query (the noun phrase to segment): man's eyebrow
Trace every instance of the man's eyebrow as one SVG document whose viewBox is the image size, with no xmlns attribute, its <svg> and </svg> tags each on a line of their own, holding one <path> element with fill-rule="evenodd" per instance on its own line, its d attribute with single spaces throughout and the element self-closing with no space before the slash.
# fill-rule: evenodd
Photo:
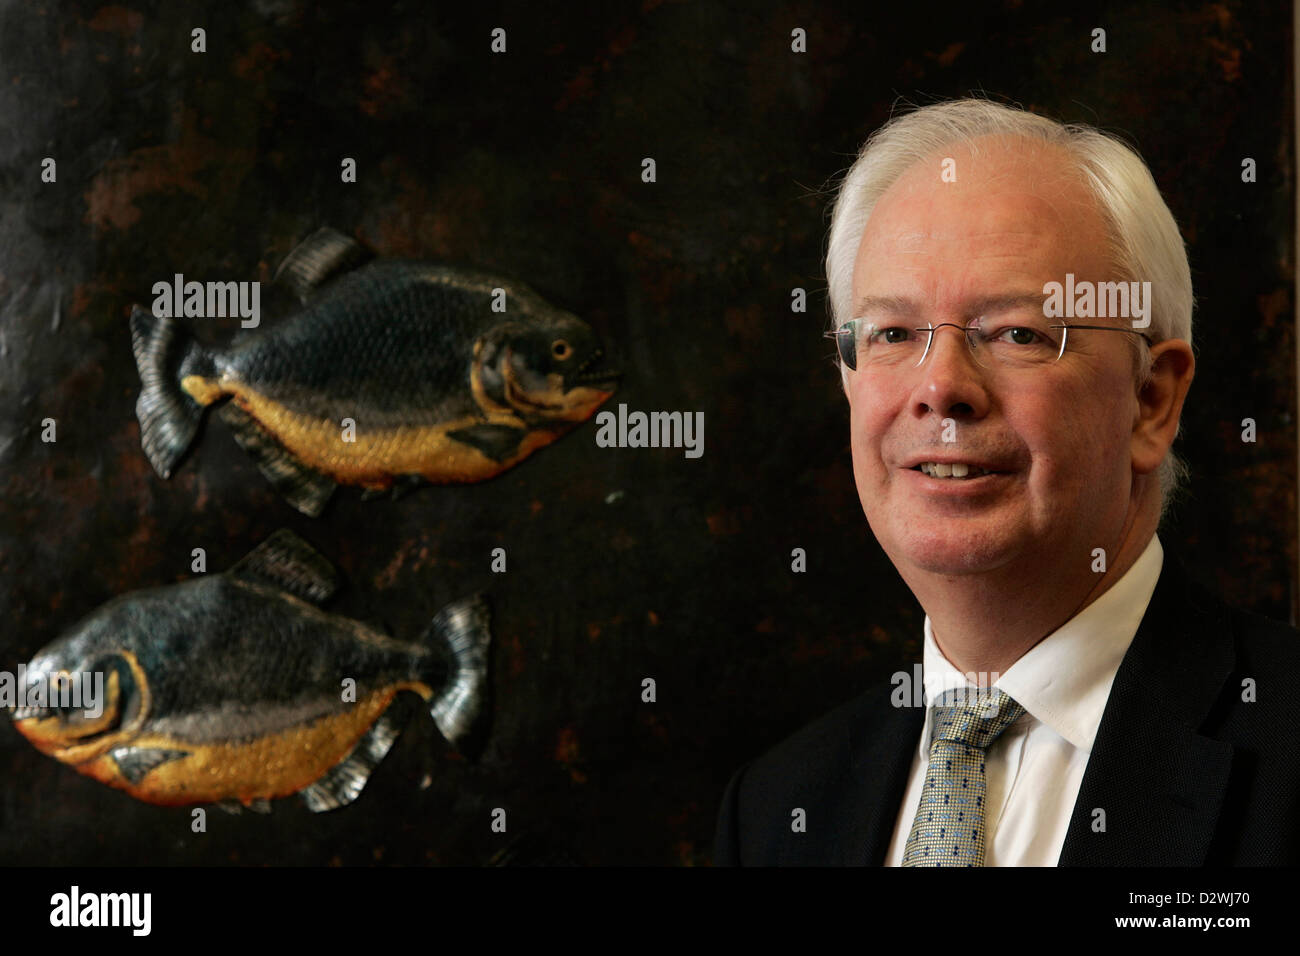
<svg viewBox="0 0 1300 956">
<path fill-rule="evenodd" d="M 1017 292 L 983 296 L 970 300 L 964 305 L 963 312 L 972 318 L 983 314 L 1008 310 L 1029 305 L 1042 309 L 1046 295 L 1041 292 Z M 917 316 L 924 310 L 916 300 L 901 296 L 863 296 L 857 302 L 855 314 L 859 316 L 870 313 L 886 313 L 899 316 Z"/>
</svg>

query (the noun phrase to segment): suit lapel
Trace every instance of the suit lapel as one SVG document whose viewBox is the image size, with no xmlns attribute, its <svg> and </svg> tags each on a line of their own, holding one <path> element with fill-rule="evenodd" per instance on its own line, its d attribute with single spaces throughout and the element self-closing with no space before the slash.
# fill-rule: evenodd
<svg viewBox="0 0 1300 956">
<path fill-rule="evenodd" d="M 852 766 L 849 805 L 854 808 L 849 839 L 837 842 L 841 864 L 879 866 L 884 864 L 924 722 L 926 708 L 912 706 L 896 707 L 887 701 L 883 708 L 872 710 L 881 717 L 869 725 L 850 721 L 848 735 Z"/>
<path fill-rule="evenodd" d="M 1203 866 L 1217 824 L 1233 756 L 1233 745 L 1197 734 L 1234 667 L 1234 649 L 1226 608 L 1188 578 L 1177 557 L 1168 551 L 1149 607 L 1116 675 L 1084 775 L 1058 865 L 1156 865 Z"/>
</svg>

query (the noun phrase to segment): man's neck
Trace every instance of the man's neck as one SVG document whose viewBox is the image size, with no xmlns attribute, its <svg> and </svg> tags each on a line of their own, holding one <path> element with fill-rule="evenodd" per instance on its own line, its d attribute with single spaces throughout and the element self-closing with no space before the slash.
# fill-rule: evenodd
<svg viewBox="0 0 1300 956">
<path fill-rule="evenodd" d="M 1128 571 L 1148 546 L 1159 518 L 1127 524 L 1119 551 L 1107 564 L 1106 571 L 1090 579 L 1036 555 L 984 575 L 945 575 L 923 572 L 903 576 L 929 616 L 935 641 L 943 655 L 959 671 L 972 675 L 1004 674 L 1023 655 L 1105 593 Z"/>
</svg>

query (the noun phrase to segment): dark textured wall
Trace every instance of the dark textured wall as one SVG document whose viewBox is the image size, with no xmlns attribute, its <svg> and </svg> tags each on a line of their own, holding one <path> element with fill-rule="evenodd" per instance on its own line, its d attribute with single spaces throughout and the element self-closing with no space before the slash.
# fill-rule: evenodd
<svg viewBox="0 0 1300 956">
<path fill-rule="evenodd" d="M 1065 119 L 1124 132 L 1145 156 L 1188 240 L 1197 295 L 1197 369 L 1180 446 L 1193 471 L 1190 497 L 1161 535 L 1203 581 L 1244 607 L 1294 618 L 1296 551 L 1290 25 L 1287 4 L 1113 2 L 1086 16 L 1044 11 L 1037 4 L 865 5 L 859 2 L 571 4 L 318 3 L 42 4 L 9 0 L 0 14 L 0 620 L 0 668 L 10 669 L 112 595 L 187 578 L 194 546 L 220 571 L 281 525 L 293 528 L 337 562 L 349 583 L 329 608 L 414 638 L 444 602 L 483 587 L 495 602 L 494 719 L 484 752 L 470 760 L 449 751 L 427 719 L 416 720 L 354 807 L 317 817 L 284 800 L 270 817 L 210 815 L 207 834 L 191 834 L 188 812 L 144 806 L 40 755 L 0 721 L 0 861 L 34 863 L 482 863 L 509 845 L 514 861 L 705 863 L 720 789 L 736 765 L 919 653 L 923 614 L 872 538 L 855 498 L 846 417 L 824 330 L 824 186 L 902 96 L 919 103 L 980 90 Z M 133 408 L 138 386 L 125 316 L 164 277 L 267 280 L 293 242 L 323 223 L 357 236 L 380 253 L 467 263 L 515 275 L 598 327 L 628 372 L 615 405 L 706 413 L 705 453 L 596 447 L 591 423 L 499 478 L 477 486 L 424 489 L 392 503 L 340 492 L 320 520 L 306 519 L 280 501 L 216 420 L 169 483 L 156 478 L 141 452 Z M 218 342 L 237 332 L 234 321 L 207 321 L 197 333 Z M 809 314 L 790 313 L 790 289 L 810 290 Z M 489 552 L 506 546 L 510 571 L 489 574 Z M 508 54 L 488 52 L 492 27 L 508 29 Z M 357 158 L 359 182 L 339 182 L 340 157 Z M 508 809 L 509 833 L 489 831 L 490 808 Z M 39 182 L 42 157 L 58 159 L 58 184 Z M 790 573 L 791 548 L 808 549 L 808 574 Z M 1092 27 L 1107 28 L 1108 53 L 1089 52 Z M 790 52 L 791 28 L 807 29 L 809 53 Z M 1240 182 L 1242 157 L 1258 160 L 1259 182 Z M 190 53 L 192 27 L 207 28 L 207 53 Z M 658 183 L 640 181 L 642 157 L 658 160 Z M 657 679 L 658 703 L 641 703 L 640 680 Z M 1258 421 L 1259 442 L 1240 442 L 1242 418 Z M 58 420 L 57 443 L 39 440 L 44 417 Z"/>
</svg>

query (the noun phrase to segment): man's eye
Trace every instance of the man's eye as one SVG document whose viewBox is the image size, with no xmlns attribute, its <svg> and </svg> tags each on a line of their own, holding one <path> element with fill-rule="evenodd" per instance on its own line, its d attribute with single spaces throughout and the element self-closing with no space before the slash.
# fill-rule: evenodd
<svg viewBox="0 0 1300 956">
<path fill-rule="evenodd" d="M 1045 337 L 1035 329 L 1025 326 L 1010 326 L 994 331 L 990 336 L 990 341 L 1000 341 L 1015 345 L 1026 346 L 1042 344 L 1046 341 Z"/>
<path fill-rule="evenodd" d="M 889 327 L 876 327 L 871 333 L 871 341 L 874 343 L 899 344 L 907 341 L 911 333 L 910 329 L 900 326 L 893 326 Z"/>
</svg>

